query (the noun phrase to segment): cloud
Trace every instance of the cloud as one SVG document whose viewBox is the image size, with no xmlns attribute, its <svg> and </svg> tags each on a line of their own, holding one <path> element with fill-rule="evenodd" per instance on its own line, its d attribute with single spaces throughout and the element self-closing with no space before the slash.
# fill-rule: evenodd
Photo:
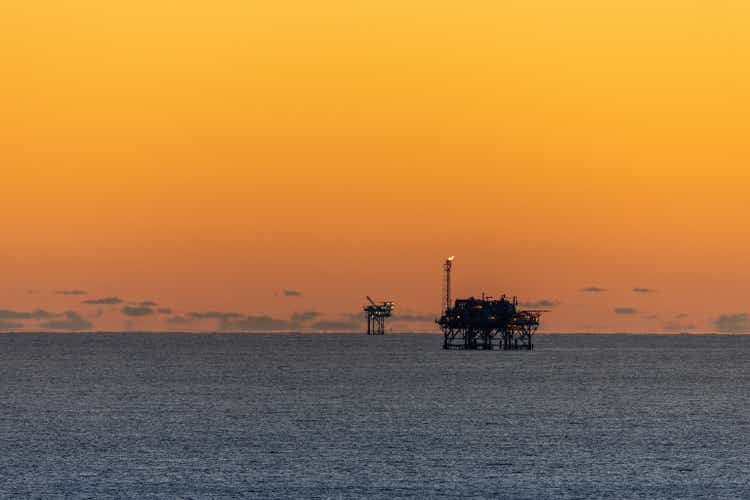
<svg viewBox="0 0 750 500">
<path fill-rule="evenodd" d="M 528 302 L 521 302 L 520 305 L 524 307 L 555 307 L 561 304 L 561 302 L 554 300 L 543 299 L 543 300 Z"/>
<path fill-rule="evenodd" d="M 695 330 L 695 326 L 691 324 L 684 324 L 678 321 L 669 321 L 662 324 L 662 329 L 666 331 L 686 331 Z"/>
<path fill-rule="evenodd" d="M 406 314 L 400 314 L 394 315 L 393 319 L 394 321 L 413 322 L 431 322 L 435 320 L 435 316 L 428 314 L 420 314 L 408 313 Z"/>
<path fill-rule="evenodd" d="M 315 323 L 311 325 L 312 328 L 318 330 L 345 331 L 353 331 L 361 329 L 361 323 L 353 321 L 346 320 L 342 321 L 333 321 L 330 320 L 326 321 L 320 321 Z"/>
<path fill-rule="evenodd" d="M 302 292 L 294 290 L 288 289 L 282 290 L 282 294 L 286 297 L 301 297 L 303 296 Z"/>
<path fill-rule="evenodd" d="M 145 301 L 138 304 L 142 307 L 154 307 L 158 305 L 156 302 L 150 301 Z"/>
<path fill-rule="evenodd" d="M 134 317 L 140 317 L 152 315 L 156 312 L 151 307 L 131 306 L 124 306 L 121 311 L 124 315 Z"/>
<path fill-rule="evenodd" d="M 168 315 L 173 313 L 172 309 L 168 308 L 158 308 L 156 312 L 161 315 Z"/>
<path fill-rule="evenodd" d="M 637 287 L 632 289 L 632 291 L 636 293 L 642 293 L 646 294 L 647 293 L 654 293 L 657 291 L 656 290 L 648 288 Z"/>
<path fill-rule="evenodd" d="M 594 286 L 589 286 L 591 287 L 586 287 L 581 289 L 582 292 L 593 293 L 600 293 L 608 291 L 606 289 Z"/>
<path fill-rule="evenodd" d="M 219 328 L 224 331 L 277 331 L 298 329 L 300 325 L 297 323 L 285 320 L 273 318 L 268 316 L 247 316 L 240 319 L 229 319 L 221 320 Z"/>
<path fill-rule="evenodd" d="M 639 313 L 636 309 L 628 307 L 620 307 L 614 309 L 614 312 L 619 315 L 633 315 Z"/>
<path fill-rule="evenodd" d="M 0 310 L 0 320 L 43 320 L 61 317 L 63 314 L 52 313 L 42 310 L 36 310 L 32 312 L 23 312 L 8 310 Z"/>
<path fill-rule="evenodd" d="M 293 322 L 302 323 L 308 322 L 318 318 L 321 314 L 319 311 L 312 311 L 297 312 L 291 315 L 291 319 Z"/>
<path fill-rule="evenodd" d="M 19 322 L 11 321 L 0 320 L 0 330 L 14 330 L 24 328 L 24 324 Z"/>
<path fill-rule="evenodd" d="M 746 313 L 738 313 L 736 314 L 722 314 L 713 323 L 714 325 L 719 331 L 731 333 L 750 331 L 750 316 Z"/>
<path fill-rule="evenodd" d="M 200 320 L 211 319 L 215 319 L 223 321 L 229 321 L 227 320 L 242 318 L 244 315 L 237 313 L 231 312 L 209 311 L 207 312 L 192 312 L 188 313 L 188 317 L 192 319 Z"/>
<path fill-rule="evenodd" d="M 73 289 L 75 290 L 59 290 L 54 293 L 58 295 L 72 296 L 76 296 L 87 295 L 87 292 L 82 290 L 77 290 Z"/>
<path fill-rule="evenodd" d="M 57 320 L 44 323 L 40 325 L 43 328 L 54 330 L 64 330 L 75 331 L 91 329 L 93 325 L 88 321 L 74 311 L 65 311 L 65 319 Z"/>
<path fill-rule="evenodd" d="M 172 325 L 186 325 L 191 323 L 191 321 L 183 316 L 175 316 L 166 319 L 165 322 Z"/>
<path fill-rule="evenodd" d="M 101 305 L 115 305 L 123 303 L 123 300 L 117 297 L 104 297 L 106 298 L 94 299 L 81 302 L 84 304 Z"/>
</svg>

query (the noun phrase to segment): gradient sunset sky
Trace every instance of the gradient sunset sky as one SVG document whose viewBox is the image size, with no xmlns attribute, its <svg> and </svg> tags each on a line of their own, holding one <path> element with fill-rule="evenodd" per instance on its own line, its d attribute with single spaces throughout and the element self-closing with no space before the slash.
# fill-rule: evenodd
<svg viewBox="0 0 750 500">
<path fill-rule="evenodd" d="M 750 221 L 748 217 L 750 174 L 750 3 L 745 0 L 701 1 L 670 0 L 314 1 L 7 0 L 0 5 L 0 214 L 0 330 L 93 329 L 263 330 L 267 329 L 352 330 L 366 295 L 395 301 L 401 316 L 393 331 L 434 331 L 430 320 L 440 309 L 442 259 L 455 254 L 455 294 L 512 293 L 523 302 L 547 304 L 544 332 L 744 331 L 750 329 Z"/>
</svg>

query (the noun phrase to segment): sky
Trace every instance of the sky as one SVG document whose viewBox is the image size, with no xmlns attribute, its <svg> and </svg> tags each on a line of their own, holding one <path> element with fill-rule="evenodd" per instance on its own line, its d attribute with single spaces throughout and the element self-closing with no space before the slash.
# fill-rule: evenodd
<svg viewBox="0 0 750 500">
<path fill-rule="evenodd" d="M 459 296 L 506 293 L 548 310 L 542 329 L 551 332 L 737 332 L 750 330 L 750 222 L 748 218 L 750 79 L 750 5 L 746 1 L 624 0 L 525 0 L 452 2 L 443 0 L 316 1 L 8 0 L 0 4 L 0 215 L 0 330 L 263 330 L 346 331 L 364 327 L 360 312 L 366 296 L 396 302 L 398 314 L 392 331 L 436 331 L 431 321 L 440 311 L 442 260 L 455 254 L 454 291 Z"/>
</svg>

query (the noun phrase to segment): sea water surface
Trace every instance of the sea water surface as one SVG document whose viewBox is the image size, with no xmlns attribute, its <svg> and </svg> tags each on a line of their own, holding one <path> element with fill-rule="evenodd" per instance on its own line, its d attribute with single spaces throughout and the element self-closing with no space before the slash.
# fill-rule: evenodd
<svg viewBox="0 0 750 500">
<path fill-rule="evenodd" d="M 107 334 L 0 334 L 0 497 L 5 498 L 560 498 L 750 498 L 750 336 L 538 335 L 534 352 L 443 351 L 437 335 L 349 335 Z"/>
</svg>

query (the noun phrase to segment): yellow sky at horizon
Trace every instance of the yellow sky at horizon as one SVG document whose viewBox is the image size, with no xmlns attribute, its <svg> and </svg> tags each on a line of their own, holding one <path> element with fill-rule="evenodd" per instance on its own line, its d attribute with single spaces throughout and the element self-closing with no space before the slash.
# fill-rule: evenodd
<svg viewBox="0 0 750 500">
<path fill-rule="evenodd" d="M 749 225 L 746 213 L 750 152 L 747 136 L 750 78 L 750 4 L 736 0 L 718 2 L 553 0 L 361 2 L 134 1 L 118 5 L 90 0 L 5 2 L 0 8 L 0 52 L 5 62 L 0 83 L 0 163 L 3 172 L 0 210 L 4 212 L 0 309 L 82 308 L 68 297 L 24 294 L 24 290 L 86 289 L 93 295 L 157 301 L 182 312 L 213 309 L 285 317 L 298 310 L 318 310 L 335 319 L 356 310 L 365 294 L 388 295 L 413 312 L 432 313 L 439 303 L 441 259 L 456 253 L 459 291 L 466 294 L 507 290 L 526 300 L 548 299 L 563 302 L 549 317 L 549 328 L 566 332 L 584 329 L 658 331 L 683 311 L 692 314 L 682 325 L 710 331 L 718 315 L 747 311 Z M 277 294 L 284 288 L 304 290 L 304 298 L 290 301 Z M 121 326 L 123 319 L 114 312 L 97 321 L 109 328 Z M 585 294 L 578 290 L 591 284 L 609 289 L 606 294 Z M 612 313 L 617 306 L 639 309 L 633 317 Z M 659 293 L 633 294 L 633 287 L 656 288 Z"/>
</svg>

